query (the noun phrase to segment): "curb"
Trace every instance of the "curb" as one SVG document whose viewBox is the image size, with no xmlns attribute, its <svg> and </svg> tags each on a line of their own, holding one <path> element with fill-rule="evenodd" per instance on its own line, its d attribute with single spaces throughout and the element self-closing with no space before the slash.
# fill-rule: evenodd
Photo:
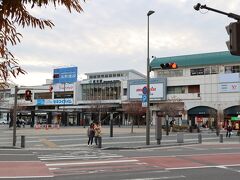
<svg viewBox="0 0 240 180">
<path fill-rule="evenodd" d="M 0 146 L 0 150 L 3 149 L 23 149 L 23 148 L 11 146 Z"/>
<path fill-rule="evenodd" d="M 101 150 L 127 150 L 142 149 L 147 149 L 159 147 L 159 148 L 164 147 L 180 146 L 191 145 L 196 144 L 200 144 L 196 142 L 192 142 L 190 143 L 184 143 L 168 144 L 152 145 L 146 146 L 148 145 L 143 146 L 129 147 L 111 147 L 101 148 Z"/>
</svg>

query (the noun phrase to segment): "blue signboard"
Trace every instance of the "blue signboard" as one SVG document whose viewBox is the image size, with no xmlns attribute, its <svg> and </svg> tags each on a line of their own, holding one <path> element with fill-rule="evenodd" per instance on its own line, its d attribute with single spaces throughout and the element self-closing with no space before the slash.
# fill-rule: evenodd
<svg viewBox="0 0 240 180">
<path fill-rule="evenodd" d="M 73 83 L 77 81 L 77 67 L 65 67 L 67 68 L 62 68 L 54 69 L 53 74 L 53 84 L 62 83 Z"/>
<path fill-rule="evenodd" d="M 36 105 L 69 105 L 73 104 L 73 99 L 71 98 L 67 98 L 63 99 L 37 99 L 36 101 Z"/>
<path fill-rule="evenodd" d="M 144 94 L 142 96 L 142 107 L 147 107 L 147 96 L 148 95 Z"/>
</svg>

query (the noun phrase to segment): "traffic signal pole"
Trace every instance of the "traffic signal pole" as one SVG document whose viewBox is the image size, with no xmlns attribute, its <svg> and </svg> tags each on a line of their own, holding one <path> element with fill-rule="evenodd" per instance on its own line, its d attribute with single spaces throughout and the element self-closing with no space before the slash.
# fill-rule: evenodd
<svg viewBox="0 0 240 180">
<path fill-rule="evenodd" d="M 194 9 L 198 11 L 201 9 L 205 9 L 219 13 L 227 16 L 236 20 L 237 20 L 237 22 L 233 22 L 231 23 L 227 26 L 226 27 L 227 32 L 229 36 L 229 41 L 226 42 L 228 48 L 231 54 L 234 55 L 240 56 L 240 15 L 239 15 L 232 13 L 228 13 L 215 9 L 208 7 L 205 5 L 201 5 L 199 2 L 198 4 L 194 6 Z"/>
<path fill-rule="evenodd" d="M 240 21 L 240 15 L 239 15 L 232 13 L 228 13 L 212 8 L 211 8 L 205 5 L 201 5 L 199 2 L 198 4 L 194 6 L 194 8 L 197 12 L 198 11 L 201 9 L 205 9 L 218 13 L 225 15 L 226 15 L 231 18 L 236 19 L 234 20 Z"/>
<path fill-rule="evenodd" d="M 17 140 L 16 135 L 16 127 L 17 111 L 17 92 L 20 90 L 24 90 L 29 91 L 30 91 L 30 99 L 31 97 L 31 91 L 28 89 L 26 90 L 26 88 L 20 88 L 17 86 L 15 86 L 14 89 L 14 100 L 13 113 L 13 117 L 12 121 L 13 125 L 13 145 L 15 148 L 16 144 L 16 138 Z M 36 89 L 39 90 L 47 90 L 45 89 Z"/>
<path fill-rule="evenodd" d="M 17 110 L 17 96 L 18 88 L 19 87 L 15 86 L 14 91 L 14 100 L 13 115 L 13 121 L 12 119 L 13 123 L 13 145 L 15 148 L 16 144 L 16 124 Z"/>
</svg>

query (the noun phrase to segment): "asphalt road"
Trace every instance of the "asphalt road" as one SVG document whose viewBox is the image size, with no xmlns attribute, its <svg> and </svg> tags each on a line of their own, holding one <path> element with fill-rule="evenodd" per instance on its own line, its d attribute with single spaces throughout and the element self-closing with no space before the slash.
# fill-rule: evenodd
<svg viewBox="0 0 240 180">
<path fill-rule="evenodd" d="M 24 150 L 20 149 L 16 150 L 0 149 L 0 178 L 5 179 L 11 178 L 26 179 L 33 179 L 37 178 L 42 179 L 54 179 L 58 180 L 69 179 L 95 179 L 106 180 L 110 179 L 129 180 L 182 179 L 188 180 L 193 179 L 200 180 L 204 179 L 219 180 L 225 180 L 231 177 L 231 180 L 238 180 L 240 175 L 240 144 L 202 144 L 198 145 L 190 145 L 178 147 L 161 147 L 130 150 L 103 150 L 90 147 L 86 147 L 79 150 L 38 150 Z"/>
<path fill-rule="evenodd" d="M 107 180 L 113 179 L 120 180 L 159 180 L 164 179 L 203 180 L 225 180 L 231 178 L 231 180 L 238 180 L 240 175 L 240 145 L 238 137 L 224 138 L 224 143 L 219 143 L 219 138 L 213 133 L 203 133 L 203 144 L 198 144 L 175 146 L 167 146 L 176 141 L 176 134 L 173 133 L 168 136 L 163 136 L 166 146 L 155 146 L 138 148 L 106 148 L 101 149 L 94 146 L 88 147 L 86 144 L 87 139 L 85 134 L 60 134 L 29 134 L 26 138 L 26 143 L 27 147 L 24 149 L 0 148 L 0 179 L 41 179 L 66 180 L 83 179 L 92 180 L 90 179 Z M 107 147 L 115 146 L 119 143 L 123 147 L 125 146 L 132 147 L 145 144 L 145 138 L 144 133 L 139 132 L 131 135 L 129 133 L 117 134 L 113 137 L 109 137 L 107 133 L 103 137 L 103 145 Z M 0 140 L 5 145 L 10 140 L 11 145 L 11 133 L 2 128 Z M 197 134 L 184 134 L 184 139 L 191 141 L 197 137 Z M 154 134 L 151 134 L 151 143 L 155 142 Z"/>
</svg>

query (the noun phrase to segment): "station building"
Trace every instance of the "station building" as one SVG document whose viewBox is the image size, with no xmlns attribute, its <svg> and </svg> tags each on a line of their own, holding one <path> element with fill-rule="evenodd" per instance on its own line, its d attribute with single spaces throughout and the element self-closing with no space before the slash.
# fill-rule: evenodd
<svg viewBox="0 0 240 180">
<path fill-rule="evenodd" d="M 215 52 L 213 53 L 206 53 L 171 57 L 153 58 L 150 64 L 152 76 L 154 77 L 150 79 L 150 99 L 151 123 L 154 124 L 159 118 L 163 120 L 175 120 L 176 124 L 192 126 L 222 127 L 230 122 L 237 129 L 239 125 L 240 115 L 240 57 L 236 56 L 232 56 L 229 52 Z M 104 124 L 109 124 L 110 120 L 114 119 L 115 124 L 124 125 L 131 124 L 133 118 L 141 119 L 144 121 L 145 116 L 139 104 L 144 106 L 143 97 L 143 89 L 146 85 L 146 75 L 131 69 L 129 70 L 110 71 L 104 72 L 86 73 L 87 78 L 83 80 L 70 83 L 53 83 L 53 80 L 48 80 L 45 85 L 28 87 L 19 87 L 17 98 L 18 104 L 18 117 L 26 119 L 30 121 L 33 126 L 36 122 L 52 124 L 59 123 L 63 125 L 85 125 L 92 121 L 100 121 Z M 2 97 L 0 108 L 0 117 L 4 117 L 11 118 L 11 111 L 14 101 L 12 88 L 8 88 L 0 91 L 0 95 Z M 171 63 L 176 62 L 178 69 L 162 69 L 161 64 Z M 32 101 L 25 101 L 25 89 L 31 89 L 32 95 Z M 133 105 L 132 109 L 139 109 L 139 116 L 130 112 L 131 107 L 129 106 L 127 111 L 124 105 Z"/>
<path fill-rule="evenodd" d="M 228 52 L 215 52 L 213 53 L 196 54 L 192 55 L 178 56 L 162 58 L 154 58 L 151 63 L 151 67 L 155 78 L 167 77 L 167 101 L 176 100 L 183 102 L 183 111 L 180 111 L 181 119 L 186 119 L 190 125 L 194 126 L 195 125 L 218 126 L 222 127 L 228 123 L 233 124 L 235 128 L 239 128 L 240 104 L 240 56 L 233 56 Z M 174 62 L 178 65 L 178 69 L 161 69 L 159 65 L 166 63 L 170 63 Z"/>
</svg>

